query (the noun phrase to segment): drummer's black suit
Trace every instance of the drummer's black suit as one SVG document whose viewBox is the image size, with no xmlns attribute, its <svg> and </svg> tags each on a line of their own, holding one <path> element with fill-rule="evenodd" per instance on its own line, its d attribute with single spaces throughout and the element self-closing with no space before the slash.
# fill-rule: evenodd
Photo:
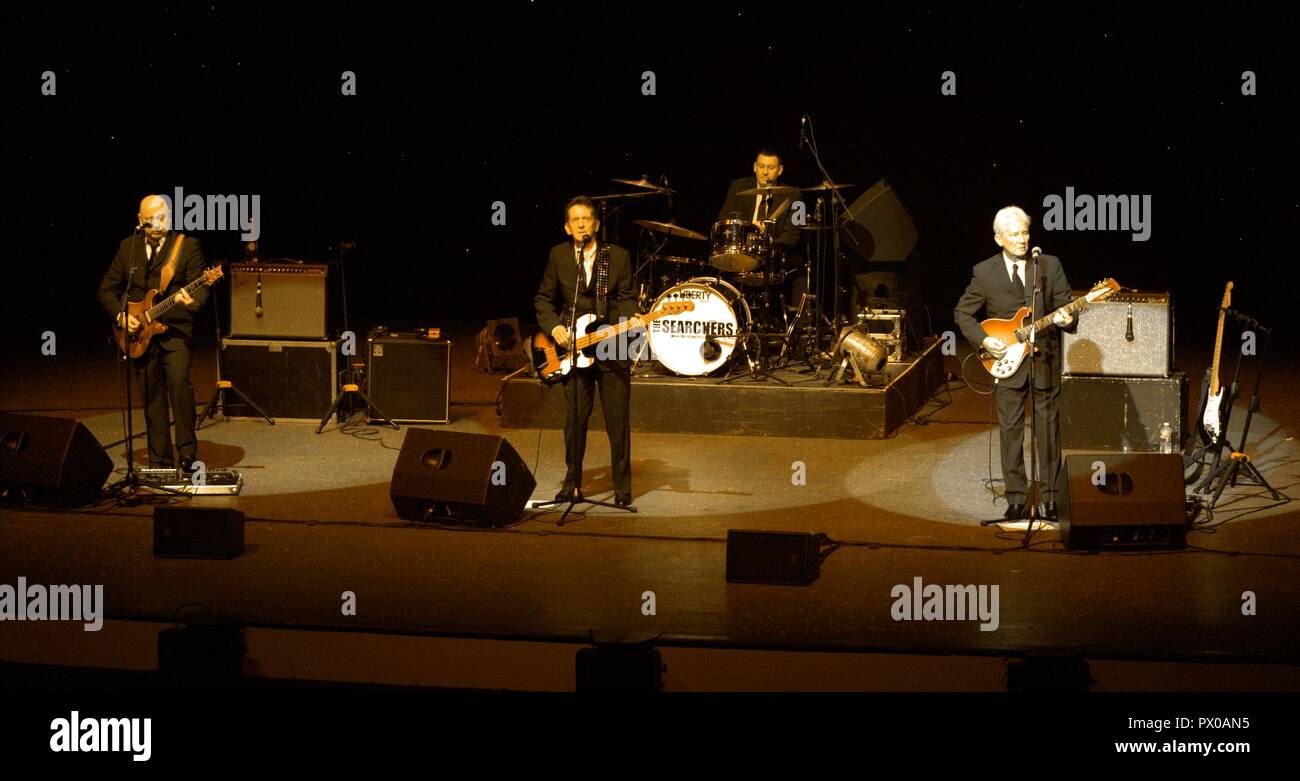
<svg viewBox="0 0 1300 781">
<path fill-rule="evenodd" d="M 755 176 L 748 176 L 732 181 L 717 220 L 734 219 L 749 221 L 753 218 L 756 202 L 759 196 L 754 195 L 738 196 L 739 191 L 756 188 L 758 183 Z M 786 250 L 793 248 L 799 239 L 799 228 L 792 221 L 796 201 L 802 200 L 801 192 L 788 195 L 769 196 L 768 214 L 775 213 L 782 203 L 788 201 L 788 205 L 777 222 L 773 234 L 773 244 Z M 764 209 L 759 209 L 759 220 L 764 217 Z"/>
<path fill-rule="evenodd" d="M 576 485 L 580 485 L 589 419 L 593 409 L 595 387 L 599 388 L 605 423 L 611 449 L 612 479 L 616 498 L 631 498 L 630 419 L 630 363 L 616 352 L 609 360 L 598 360 L 589 368 L 571 370 L 564 380 L 566 415 L 565 433 L 567 471 L 565 481 L 566 494 Z M 577 317 L 593 312 L 613 325 L 636 314 L 636 298 L 631 264 L 627 250 L 615 245 L 607 245 L 609 266 L 608 289 L 604 298 L 598 296 L 596 281 L 601 258 L 600 245 L 592 269 L 592 279 L 579 279 L 578 253 L 574 243 L 566 242 L 552 247 L 541 283 L 535 297 L 535 309 L 539 325 L 548 337 L 557 325 L 569 326 L 571 308 L 577 295 Z M 636 338 L 631 335 L 628 340 L 612 344 L 628 344 Z M 576 418 L 573 395 L 578 394 Z"/>
</svg>

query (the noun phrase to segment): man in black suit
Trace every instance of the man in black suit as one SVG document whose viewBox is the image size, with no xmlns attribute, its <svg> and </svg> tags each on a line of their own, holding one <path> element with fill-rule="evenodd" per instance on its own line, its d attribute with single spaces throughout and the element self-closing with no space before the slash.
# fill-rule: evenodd
<svg viewBox="0 0 1300 781">
<path fill-rule="evenodd" d="M 168 329 L 153 337 L 144 355 L 135 361 L 147 424 L 150 467 L 171 469 L 174 465 L 169 417 L 175 417 L 177 449 L 182 470 L 190 471 L 198 453 L 193 392 L 190 376 L 193 315 L 207 299 L 208 289 L 201 285 L 191 296 L 181 289 L 203 275 L 204 261 L 199 240 L 170 231 L 170 215 L 166 201 L 155 194 L 142 199 L 138 216 L 141 227 L 136 235 L 122 240 L 112 262 L 99 287 L 98 298 L 105 312 L 121 326 L 121 297 L 125 290 L 129 301 L 140 301 L 150 289 L 159 289 L 155 303 L 177 292 L 179 304 L 158 318 Z M 132 332 L 141 326 L 135 316 L 128 316 L 125 326 Z"/>
<path fill-rule="evenodd" d="M 799 227 L 793 223 L 794 204 L 802 199 L 801 193 L 774 196 L 770 194 L 740 196 L 738 192 L 759 187 L 779 186 L 783 167 L 781 159 L 776 150 L 765 147 L 758 150 L 753 165 L 754 176 L 732 180 L 717 220 L 740 219 L 756 223 L 764 233 L 771 233 L 774 252 L 783 255 L 782 269 L 792 274 L 801 264 L 795 251 L 800 235 Z M 807 280 L 795 274 L 791 305 L 797 305 Z"/>
<path fill-rule="evenodd" d="M 634 321 L 633 328 L 645 328 L 636 314 L 636 299 L 631 262 L 626 249 L 602 243 L 595 238 L 599 225 L 593 201 L 581 195 L 566 203 L 564 230 L 571 240 L 553 247 L 534 302 L 539 325 L 558 345 L 568 347 L 571 337 L 568 326 L 576 297 L 578 318 L 594 312 L 599 320 L 614 325 L 627 318 Z M 599 389 L 610 444 L 615 503 L 627 507 L 632 501 L 630 442 L 630 363 L 626 354 L 629 339 L 621 338 L 601 342 L 595 350 L 596 364 L 586 368 L 573 368 L 564 379 L 566 411 L 565 437 L 567 470 L 563 488 L 555 498 L 561 502 L 581 497 L 580 489 L 589 418 L 593 409 L 595 388 Z"/>
<path fill-rule="evenodd" d="M 1000 359 L 1009 347 L 1002 340 L 985 332 L 976 316 L 983 307 L 987 318 L 1011 319 L 1022 306 L 1030 306 L 1033 300 L 1033 262 L 1028 260 L 1030 217 L 1018 207 L 1010 206 L 999 211 L 994 220 L 994 240 L 1002 251 L 974 266 L 971 281 L 954 309 L 954 319 L 969 342 Z M 1035 383 L 1035 412 L 1044 519 L 1056 521 L 1055 485 L 1060 463 L 1059 424 L 1059 394 L 1061 370 L 1061 339 L 1057 328 L 1049 328 L 1037 333 L 1038 354 L 1034 361 Z M 1002 470 L 1008 507 L 1004 517 L 1010 520 L 1026 518 L 1027 481 L 1023 451 L 1029 361 L 1024 361 L 1013 376 L 996 382 L 994 394 L 1000 429 Z M 1059 258 L 1040 254 L 1038 303 L 1035 314 L 1040 317 L 1071 302 L 1071 290 Z M 1076 326 L 1072 316 L 1062 313 L 1052 317 L 1055 325 L 1070 331 Z"/>
</svg>

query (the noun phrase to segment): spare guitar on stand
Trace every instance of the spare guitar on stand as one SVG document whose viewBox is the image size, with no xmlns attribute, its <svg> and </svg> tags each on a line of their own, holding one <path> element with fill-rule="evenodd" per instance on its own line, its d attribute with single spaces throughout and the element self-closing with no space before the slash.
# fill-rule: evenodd
<svg viewBox="0 0 1300 781">
<path fill-rule="evenodd" d="M 1205 468 L 1207 459 L 1213 458 L 1210 474 L 1195 487 L 1195 492 L 1201 493 L 1207 490 L 1218 471 L 1223 449 L 1227 444 L 1227 427 L 1233 400 L 1238 390 L 1234 382 L 1230 390 L 1218 382 L 1225 315 L 1231 304 L 1231 292 L 1234 285 L 1230 280 L 1226 285 L 1219 313 L 1212 364 L 1207 371 L 1202 384 L 1200 405 L 1195 427 L 1196 435 L 1190 438 L 1184 456 L 1185 484 L 1190 485 L 1198 480 Z"/>
</svg>

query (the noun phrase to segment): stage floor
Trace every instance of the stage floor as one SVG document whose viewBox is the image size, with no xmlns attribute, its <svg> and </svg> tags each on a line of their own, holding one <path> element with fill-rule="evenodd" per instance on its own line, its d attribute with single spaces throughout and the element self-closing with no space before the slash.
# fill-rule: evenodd
<svg viewBox="0 0 1300 781">
<path fill-rule="evenodd" d="M 200 431 L 200 457 L 209 468 L 236 467 L 246 479 L 241 497 L 180 500 L 199 506 L 234 506 L 247 513 L 247 551 L 234 561 L 185 561 L 152 558 L 150 506 L 59 512 L 9 509 L 0 514 L 0 583 L 103 584 L 110 621 L 104 632 L 68 635 L 66 626 L 9 623 L 0 657 L 8 662 L 112 663 L 138 629 L 202 613 L 232 617 L 249 627 L 514 643 L 654 642 L 665 647 L 761 651 L 962 656 L 990 660 L 1041 653 L 1076 653 L 1095 660 L 1261 665 L 1235 686 L 1300 690 L 1294 628 L 1300 620 L 1300 505 L 1273 503 L 1256 487 L 1229 488 L 1211 530 L 1193 532 L 1184 551 L 1087 555 L 1063 551 L 1054 532 L 1039 533 L 1023 548 L 1020 534 L 1000 534 L 977 525 L 1005 509 L 984 482 L 998 476 L 996 427 L 989 427 L 989 400 L 953 382 L 950 406 L 928 405 L 891 439 L 867 440 L 637 433 L 633 437 L 634 515 L 598 507 L 558 528 L 558 513 L 537 514 L 499 531 L 413 525 L 397 519 L 386 492 L 404 432 L 373 427 L 346 433 L 335 424 L 318 436 L 312 423 L 217 422 Z M 28 366 L 22 386 L 6 382 L 0 407 L 10 411 L 72 409 L 103 443 L 121 437 L 111 359 Z M 728 528 L 823 532 L 842 546 L 823 562 L 821 578 L 807 588 L 730 584 L 723 579 Z M 538 477 L 537 498 L 550 498 L 564 473 L 560 431 L 502 429 L 493 404 L 502 378 L 474 373 L 466 348 L 454 360 L 452 430 L 504 435 Z M 895 621 L 893 589 L 918 579 L 926 584 L 999 586 L 997 629 L 982 632 L 978 621 Z M 1251 445 L 1257 464 L 1278 489 L 1296 495 L 1300 488 L 1300 449 L 1292 433 L 1300 424 L 1300 403 L 1276 393 L 1255 418 Z M 605 434 L 591 431 L 584 482 L 589 496 L 609 497 L 611 490 Z M 1219 688 L 1200 672 L 1168 679 L 1167 688 Z M 212 377 L 202 353 L 196 360 L 196 397 L 205 401 Z M 1266 389 L 1293 386 L 1300 376 L 1293 364 L 1269 378 Z M 958 664 L 937 688 L 968 689 Z M 345 591 L 357 596 L 356 616 L 340 614 Z M 1243 615 L 1243 593 L 1257 597 L 1257 615 Z M 305 660 L 291 676 L 326 675 Z M 848 676 L 845 688 L 885 688 Z M 646 592 L 654 592 L 655 614 L 645 615 Z M 486 685 L 467 672 L 462 685 Z M 711 688 L 705 675 L 689 688 Z"/>
</svg>

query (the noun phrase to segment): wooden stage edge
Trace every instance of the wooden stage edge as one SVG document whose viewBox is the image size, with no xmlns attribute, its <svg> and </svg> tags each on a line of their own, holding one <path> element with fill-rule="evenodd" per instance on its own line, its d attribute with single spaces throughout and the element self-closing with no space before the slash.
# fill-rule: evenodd
<svg viewBox="0 0 1300 781">
<path fill-rule="evenodd" d="M 783 370 L 773 373 L 792 384 L 789 388 L 775 381 L 756 381 L 744 378 L 720 385 L 721 377 L 634 377 L 631 405 L 631 427 L 634 432 L 853 439 L 886 438 L 929 400 L 944 379 L 940 340 L 926 336 L 922 350 L 905 361 L 885 366 L 886 384 L 868 389 L 852 383 L 826 387 L 823 379 L 811 380 L 812 375 Z M 501 394 L 502 427 L 562 429 L 565 420 L 564 397 L 561 385 L 545 386 L 536 379 L 522 378 L 507 380 Z M 590 425 L 603 430 L 603 413 L 595 410 Z"/>
</svg>

